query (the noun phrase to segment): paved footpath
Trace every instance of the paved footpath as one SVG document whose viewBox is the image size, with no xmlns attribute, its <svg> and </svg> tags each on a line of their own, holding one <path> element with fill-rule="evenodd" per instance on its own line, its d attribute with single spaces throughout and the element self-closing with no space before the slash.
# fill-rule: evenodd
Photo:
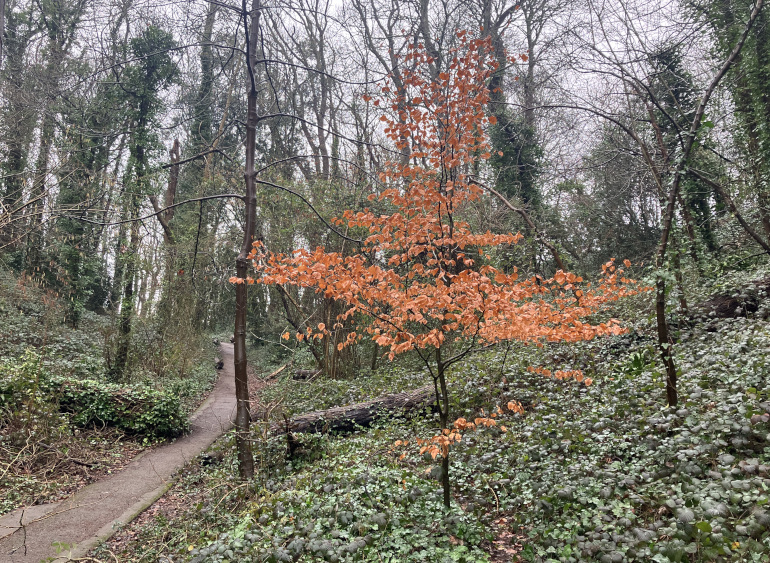
<svg viewBox="0 0 770 563">
<path fill-rule="evenodd" d="M 117 526 L 129 522 L 163 495 L 171 487 L 174 473 L 192 458 L 209 447 L 218 437 L 231 428 L 236 406 L 234 380 L 233 345 L 222 343 L 221 353 L 224 364 L 218 381 L 210 395 L 191 418 L 191 432 L 172 443 L 157 448 L 137 457 L 123 469 L 82 489 L 70 497 L 58 503 L 19 509 L 0 518 L 0 563 L 28 562 L 38 563 L 42 560 L 62 562 L 81 557 L 100 542 L 111 536 Z"/>
</svg>

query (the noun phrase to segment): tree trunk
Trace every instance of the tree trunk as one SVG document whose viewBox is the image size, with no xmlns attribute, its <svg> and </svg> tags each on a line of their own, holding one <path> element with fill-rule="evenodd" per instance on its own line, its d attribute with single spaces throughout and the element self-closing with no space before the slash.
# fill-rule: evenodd
<svg viewBox="0 0 770 563">
<path fill-rule="evenodd" d="M 676 406 L 678 402 L 677 383 L 677 377 L 676 368 L 673 360 L 672 341 L 666 319 L 665 307 L 666 303 L 666 299 L 665 295 L 666 291 L 665 282 L 662 277 L 658 277 L 656 284 L 656 310 L 658 341 L 658 347 L 666 372 L 666 390 L 667 402 L 669 406 Z"/>
<path fill-rule="evenodd" d="M 122 292 L 125 269 L 126 233 L 126 223 L 121 223 L 118 228 L 118 232 L 115 244 L 115 250 L 114 273 L 110 290 L 108 308 L 113 311 L 118 311 Z M 121 220 L 128 219 L 128 209 L 124 206 L 120 216 Z"/>
<path fill-rule="evenodd" d="M 375 372 L 377 368 L 379 348 L 379 345 L 374 341 L 372 349 L 371 362 L 370 366 L 371 372 Z"/>
<path fill-rule="evenodd" d="M 675 169 L 665 205 L 661 235 L 656 257 L 657 267 L 661 269 L 665 268 L 667 245 L 671 234 L 677 200 L 683 176 L 706 110 L 706 106 L 718 84 L 736 61 L 748 35 L 763 6 L 763 0 L 757 0 L 743 33 L 715 76 L 711 80 L 697 107 L 689 130 L 686 134 L 680 156 Z M 656 280 L 656 311 L 658 335 L 658 347 L 661 358 L 666 369 L 666 380 L 667 400 L 670 407 L 677 405 L 677 374 L 673 358 L 672 343 L 666 317 L 666 286 L 664 276 L 659 273 Z"/>
<path fill-rule="evenodd" d="M 446 380 L 446 367 L 442 359 L 441 348 L 435 349 L 436 371 L 436 377 L 434 381 L 434 388 L 436 395 L 436 400 L 440 418 L 440 432 L 448 428 L 449 412 L 449 403 L 448 390 Z M 448 510 L 451 504 L 451 494 L 449 474 L 449 447 L 446 448 L 446 455 L 442 455 L 442 466 L 441 479 L 443 491 L 443 503 Z"/>
<path fill-rule="evenodd" d="M 115 362 L 112 372 L 113 379 L 118 380 L 123 379 L 128 359 L 128 354 L 130 346 L 132 323 L 135 306 L 134 286 L 136 277 L 139 248 L 139 223 L 137 219 L 138 213 L 138 203 L 136 195 L 131 195 L 130 212 L 131 223 L 128 256 L 125 262 L 123 280 L 123 298 L 121 303 L 118 345 Z"/>
<path fill-rule="evenodd" d="M 686 316 L 688 313 L 688 307 L 684 285 L 681 266 L 681 258 L 680 251 L 677 249 L 673 255 L 673 261 L 675 280 L 676 280 L 679 293 L 680 313 Z"/>
<path fill-rule="evenodd" d="M 6 0 L 0 0 L 0 67 L 2 66 L 2 62 L 4 51 L 5 20 Z"/>
<path fill-rule="evenodd" d="M 32 203 L 29 208 L 30 219 L 28 224 L 29 234 L 27 244 L 26 266 L 29 272 L 34 275 L 38 272 L 41 265 L 41 258 L 43 241 L 44 209 L 51 143 L 54 135 L 54 118 L 46 111 L 43 116 L 40 131 L 40 139 L 32 190 L 30 197 Z M 72 284 L 77 282 L 71 280 Z"/>
<path fill-rule="evenodd" d="M 247 108 L 245 159 L 245 211 L 244 234 L 241 249 L 236 261 L 236 275 L 243 282 L 236 285 L 236 309 L 234 333 L 234 364 L 237 407 L 235 420 L 236 442 L 240 479 L 245 480 L 252 479 L 254 472 L 254 464 L 249 433 L 250 427 L 249 397 L 246 349 L 247 277 L 249 262 L 248 256 L 251 251 L 254 238 L 256 215 L 255 161 L 256 141 L 256 129 L 258 122 L 256 80 L 254 74 L 254 63 L 256 58 L 260 12 L 261 8 L 260 0 L 253 0 L 251 14 L 243 13 L 244 23 L 250 28 L 246 38 L 247 44 L 247 67 L 249 79 L 249 90 Z"/>
</svg>

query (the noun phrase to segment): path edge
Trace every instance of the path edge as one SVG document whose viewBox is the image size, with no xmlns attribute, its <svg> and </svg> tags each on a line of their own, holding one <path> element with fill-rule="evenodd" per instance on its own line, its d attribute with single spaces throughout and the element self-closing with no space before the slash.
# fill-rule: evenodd
<svg viewBox="0 0 770 563">
<path fill-rule="evenodd" d="M 60 555 L 52 559 L 53 563 L 61 563 L 75 559 L 82 559 L 91 551 L 110 538 L 124 526 L 130 523 L 162 497 L 176 482 L 178 477 L 176 476 L 164 484 L 146 494 L 138 501 L 117 518 L 111 522 L 106 524 L 101 528 L 90 538 L 72 547 L 66 555 Z"/>
</svg>

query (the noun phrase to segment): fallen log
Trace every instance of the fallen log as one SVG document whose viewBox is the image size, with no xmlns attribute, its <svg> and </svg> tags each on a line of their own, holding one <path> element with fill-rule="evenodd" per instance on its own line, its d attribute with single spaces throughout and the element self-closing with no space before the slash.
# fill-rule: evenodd
<svg viewBox="0 0 770 563">
<path fill-rule="evenodd" d="M 300 380 L 311 379 L 320 374 L 322 370 L 316 369 L 296 369 L 293 378 L 295 380 Z"/>
<path fill-rule="evenodd" d="M 275 423 L 271 427 L 272 431 L 278 433 L 310 433 L 349 432 L 354 430 L 358 427 L 365 427 L 369 426 L 378 419 L 400 416 L 426 408 L 433 408 L 435 401 L 435 393 L 432 386 L 426 386 L 411 391 L 381 396 L 371 401 L 342 406 L 320 411 L 316 411 L 297 416 L 287 421 Z"/>
<path fill-rule="evenodd" d="M 770 278 L 760 278 L 731 292 L 713 295 L 707 300 L 692 306 L 688 314 L 682 318 L 682 322 L 689 325 L 702 323 L 706 331 L 714 333 L 724 328 L 718 319 L 753 318 L 767 319 L 770 315 L 768 304 L 770 300 Z"/>
</svg>

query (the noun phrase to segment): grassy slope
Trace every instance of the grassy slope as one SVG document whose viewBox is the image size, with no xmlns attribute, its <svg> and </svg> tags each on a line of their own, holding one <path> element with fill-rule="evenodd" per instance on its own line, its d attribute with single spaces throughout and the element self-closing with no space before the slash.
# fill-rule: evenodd
<svg viewBox="0 0 770 563">
<path fill-rule="evenodd" d="M 231 442 L 220 442 L 218 455 L 191 464 L 174 493 L 179 517 L 162 513 L 131 531 L 137 544 L 124 539 L 114 544 L 124 561 L 152 560 L 162 553 L 176 553 L 194 561 L 508 561 L 513 551 L 527 561 L 766 561 L 770 536 L 770 517 L 767 506 L 770 487 L 770 427 L 764 414 L 770 407 L 770 323 L 758 318 L 703 322 L 678 329 L 677 364 L 680 370 L 680 406 L 666 409 L 663 376 L 654 353 L 651 320 L 640 299 L 625 306 L 632 334 L 575 345 L 554 345 L 543 348 L 516 346 L 477 356 L 456 369 L 452 377 L 455 416 L 473 416 L 516 399 L 527 406 L 526 414 L 501 417 L 507 432 L 494 428 L 467 434 L 451 455 L 456 504 L 448 514 L 441 508 L 435 465 L 412 447 L 393 449 L 394 441 L 432 436 L 436 423 L 431 417 L 396 421 L 346 437 L 307 437 L 300 457 L 287 461 L 283 438 L 265 438 L 256 429 L 259 475 L 252 491 L 231 482 L 235 469 Z M 282 382 L 266 394 L 265 402 L 281 402 L 285 412 L 300 412 L 374 396 L 385 390 L 415 387 L 428 379 L 419 369 L 393 366 L 371 378 L 348 381 Z M 592 386 L 546 379 L 525 369 L 531 365 L 582 369 L 595 380 Z M 701 288 L 698 299 L 719 288 Z"/>
<path fill-rule="evenodd" d="M 64 324 L 64 305 L 54 294 L 44 291 L 33 282 L 0 269 L 0 381 L 11 381 L 19 396 L 0 402 L 0 515 L 20 506 L 50 502 L 61 499 L 104 474 L 119 469 L 150 443 L 144 436 L 129 436 L 114 428 L 78 428 L 73 423 L 74 413 L 60 413 L 55 398 L 45 395 L 38 384 L 39 378 L 49 374 L 68 378 L 107 381 L 103 350 L 110 325 L 109 319 L 86 312 L 79 327 L 75 329 Z M 209 358 L 214 354 L 202 347 L 193 352 L 188 371 L 144 381 L 150 386 L 171 391 L 180 398 L 185 412 L 191 411 L 215 379 Z M 18 405 L 14 411 L 9 404 Z"/>
</svg>

